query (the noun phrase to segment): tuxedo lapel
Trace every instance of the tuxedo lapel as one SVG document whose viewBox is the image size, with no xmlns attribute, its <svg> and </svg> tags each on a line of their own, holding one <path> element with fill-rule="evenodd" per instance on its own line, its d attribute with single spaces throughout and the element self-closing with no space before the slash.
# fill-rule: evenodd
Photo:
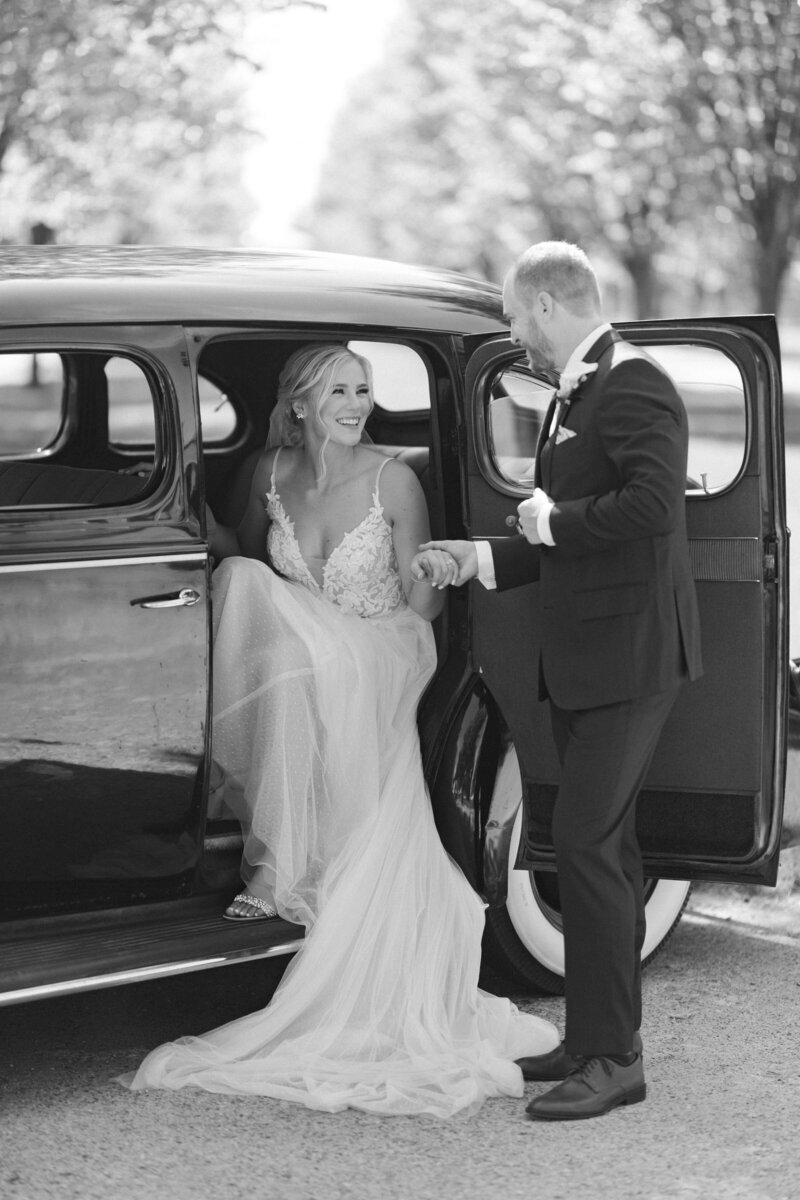
<svg viewBox="0 0 800 1200">
<path fill-rule="evenodd" d="M 557 411 L 558 418 L 552 431 L 554 439 L 557 434 L 559 426 L 569 410 L 569 403 L 560 405 L 554 392 L 546 413 L 537 441 L 534 462 L 534 487 L 542 487 L 544 491 L 550 493 L 550 468 L 552 457 L 552 446 L 546 445 L 551 441 L 550 432 Z M 609 330 L 600 335 L 583 358 L 585 362 L 599 362 L 605 353 L 617 342 L 623 339 L 615 330 Z M 593 381 L 591 376 L 587 382 Z"/>
<path fill-rule="evenodd" d="M 542 487 L 542 453 L 549 434 L 549 430 L 556 410 L 557 402 L 555 391 L 547 409 L 544 420 L 539 432 L 534 458 L 534 487 Z"/>
</svg>

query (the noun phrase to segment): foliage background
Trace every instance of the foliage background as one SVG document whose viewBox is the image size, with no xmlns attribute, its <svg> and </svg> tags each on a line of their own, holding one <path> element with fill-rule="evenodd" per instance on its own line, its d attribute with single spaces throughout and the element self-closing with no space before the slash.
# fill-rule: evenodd
<svg viewBox="0 0 800 1200">
<path fill-rule="evenodd" d="M 302 221 L 306 243 L 312 247 L 423 261 L 498 279 L 521 247 L 541 237 L 566 237 L 582 243 L 600 264 L 612 313 L 648 317 L 751 309 L 800 313 L 794 265 L 800 235 L 800 6 L 795 0 L 500 0 L 400 0 L 382 61 L 357 79 L 336 120 L 316 195 L 309 195 Z M 247 188 L 245 163 L 258 139 L 246 98 L 266 58 L 252 36 L 255 20 L 288 8 L 319 9 L 319 27 L 310 37 L 325 38 L 325 0 L 21 0 L 5 0 L 0 8 L 0 238 L 10 242 L 52 237 L 62 242 L 241 244 L 257 201 Z M 292 121 L 290 107 L 274 118 Z"/>
<path fill-rule="evenodd" d="M 439 261 L 496 278 L 520 247 L 541 237 L 567 237 L 604 255 L 611 279 L 632 290 L 636 315 L 658 317 L 666 301 L 682 310 L 723 309 L 746 292 L 761 311 L 777 311 L 800 235 L 800 8 L 796 0 L 561 0 L 494 0 L 408 0 L 388 60 L 360 85 L 335 130 L 329 165 L 308 223 L 318 243 L 328 246 L 345 240 L 367 252 Z"/>
</svg>

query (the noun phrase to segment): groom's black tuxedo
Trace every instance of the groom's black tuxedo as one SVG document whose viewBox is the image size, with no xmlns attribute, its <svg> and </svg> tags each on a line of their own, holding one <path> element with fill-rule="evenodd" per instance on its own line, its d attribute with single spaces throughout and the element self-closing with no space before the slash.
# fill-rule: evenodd
<svg viewBox="0 0 800 1200">
<path fill-rule="evenodd" d="M 606 333 L 588 352 L 585 360 L 599 366 L 575 392 L 560 425 L 575 436 L 547 438 L 555 401 L 547 414 L 537 454 L 535 481 L 556 503 L 550 518 L 555 547 L 532 547 L 522 537 L 493 541 L 492 548 L 498 590 L 540 578 L 542 673 L 547 695 L 563 708 L 586 708 L 653 694 L 677 682 L 681 656 L 691 680 L 701 673 L 697 604 L 689 562 L 685 520 L 685 496 L 688 431 L 685 409 L 670 378 L 648 357 L 614 333 Z"/>
<path fill-rule="evenodd" d="M 651 358 L 609 331 L 588 350 L 584 361 L 598 363 L 556 418 L 567 434 L 551 430 L 555 402 L 547 415 L 537 451 L 535 481 L 554 501 L 549 523 L 555 546 L 533 546 L 520 536 L 491 543 L 498 590 L 537 580 L 541 636 L 540 688 L 551 704 L 553 731 L 563 770 L 553 828 L 565 931 L 567 1003 L 566 1049 L 573 1054 L 626 1053 L 640 1020 L 639 958 L 644 932 L 641 860 L 635 833 L 635 800 L 680 683 L 702 673 L 697 605 L 689 561 L 685 519 L 685 495 L 688 430 L 684 406 L 671 380 Z"/>
</svg>

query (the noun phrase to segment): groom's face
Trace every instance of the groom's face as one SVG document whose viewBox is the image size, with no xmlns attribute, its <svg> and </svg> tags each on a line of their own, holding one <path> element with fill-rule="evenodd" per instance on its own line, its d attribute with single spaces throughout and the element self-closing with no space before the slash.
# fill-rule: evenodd
<svg viewBox="0 0 800 1200">
<path fill-rule="evenodd" d="M 526 352 L 529 364 L 533 370 L 552 370 L 556 368 L 554 347 L 538 320 L 535 309 L 536 303 L 534 297 L 521 296 L 515 285 L 511 275 L 506 278 L 503 289 L 503 299 L 504 315 L 510 326 L 510 336 L 513 343 L 522 347 Z"/>
</svg>

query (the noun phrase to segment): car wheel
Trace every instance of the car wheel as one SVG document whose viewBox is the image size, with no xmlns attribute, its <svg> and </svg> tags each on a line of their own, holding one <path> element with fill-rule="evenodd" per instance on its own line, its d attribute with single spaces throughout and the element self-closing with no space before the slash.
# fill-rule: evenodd
<svg viewBox="0 0 800 1200">
<path fill-rule="evenodd" d="M 487 909 L 484 949 L 487 960 L 496 970 L 540 991 L 552 994 L 562 994 L 564 990 L 564 942 L 556 871 L 515 871 L 514 866 L 521 833 L 523 806 L 519 803 L 514 821 L 507 858 L 508 888 L 506 906 Z M 646 936 L 642 954 L 643 967 L 647 965 L 662 949 L 675 929 L 686 906 L 691 888 L 691 882 L 660 879 L 645 879 Z"/>
</svg>

